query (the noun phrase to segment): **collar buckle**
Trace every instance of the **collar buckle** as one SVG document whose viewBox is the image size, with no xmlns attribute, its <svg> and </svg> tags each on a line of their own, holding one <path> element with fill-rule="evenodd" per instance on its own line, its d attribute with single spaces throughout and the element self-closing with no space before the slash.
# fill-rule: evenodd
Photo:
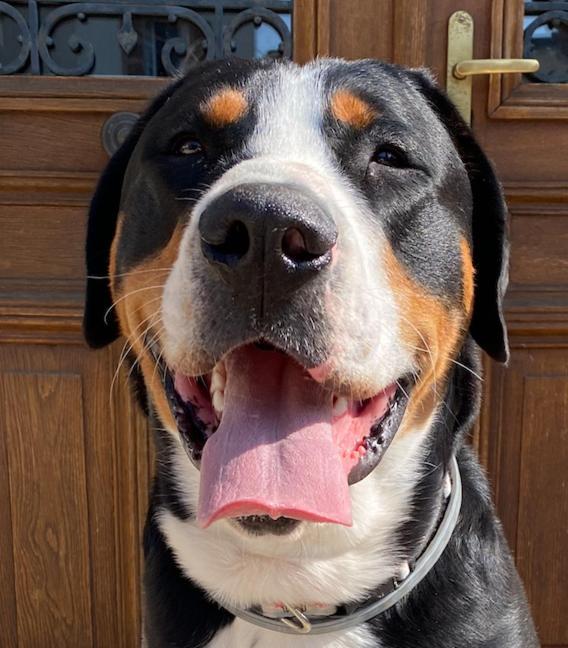
<svg viewBox="0 0 568 648">
<path fill-rule="evenodd" d="M 312 625 L 311 623 L 304 613 L 297 608 L 292 607 L 285 603 L 282 605 L 292 616 L 295 620 L 288 618 L 280 618 L 280 622 L 299 633 L 300 634 L 306 634 L 310 633 L 312 629 Z"/>
</svg>

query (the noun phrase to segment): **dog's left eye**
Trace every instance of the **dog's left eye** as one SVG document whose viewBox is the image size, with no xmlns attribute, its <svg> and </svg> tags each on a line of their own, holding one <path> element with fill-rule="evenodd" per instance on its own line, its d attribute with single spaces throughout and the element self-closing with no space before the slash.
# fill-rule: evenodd
<svg viewBox="0 0 568 648">
<path fill-rule="evenodd" d="M 182 136 L 175 139 L 170 150 L 174 155 L 185 156 L 190 156 L 198 154 L 202 152 L 203 148 L 200 142 L 192 136 Z"/>
<path fill-rule="evenodd" d="M 375 151 L 371 159 L 372 162 L 386 166 L 401 168 L 409 166 L 409 162 L 405 153 L 399 149 L 392 146 L 380 146 Z"/>
</svg>

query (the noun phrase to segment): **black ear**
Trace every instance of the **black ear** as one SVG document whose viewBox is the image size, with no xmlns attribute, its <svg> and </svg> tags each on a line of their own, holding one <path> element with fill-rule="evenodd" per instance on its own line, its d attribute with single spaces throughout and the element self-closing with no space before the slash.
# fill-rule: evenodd
<svg viewBox="0 0 568 648">
<path fill-rule="evenodd" d="M 442 90 L 438 88 L 426 74 L 417 70 L 413 75 L 422 93 L 447 129 L 466 168 L 471 186 L 473 201 L 472 223 L 473 257 L 475 276 L 474 306 L 470 328 L 471 336 L 493 359 L 506 363 L 509 357 L 507 332 L 503 311 L 503 301 L 508 282 L 508 267 L 509 251 L 507 217 L 507 209 L 502 189 L 492 166 L 454 105 Z"/>
<path fill-rule="evenodd" d="M 120 205 L 123 180 L 132 153 L 148 121 L 165 103 L 181 83 L 181 79 L 167 88 L 150 106 L 138 120 L 120 148 L 112 157 L 100 178 L 90 206 L 87 228 L 86 253 L 86 266 L 87 274 L 85 307 L 83 321 L 83 330 L 86 341 L 92 348 L 101 348 L 113 342 L 120 334 L 118 322 L 112 304 L 110 285 L 108 276 L 111 245 L 114 238 Z"/>
</svg>

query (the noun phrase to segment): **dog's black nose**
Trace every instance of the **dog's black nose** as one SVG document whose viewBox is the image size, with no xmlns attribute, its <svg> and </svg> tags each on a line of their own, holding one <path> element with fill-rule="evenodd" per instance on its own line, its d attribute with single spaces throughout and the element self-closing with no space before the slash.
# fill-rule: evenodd
<svg viewBox="0 0 568 648">
<path fill-rule="evenodd" d="M 236 284 L 256 283 L 259 273 L 264 277 L 264 283 L 278 284 L 283 289 L 290 288 L 326 267 L 332 260 L 332 249 L 337 239 L 337 231 L 333 219 L 312 199 L 300 191 L 286 186 L 267 184 L 242 184 L 228 191 L 213 201 L 201 214 L 199 225 L 202 251 L 207 260 L 222 273 L 225 279 Z"/>
</svg>

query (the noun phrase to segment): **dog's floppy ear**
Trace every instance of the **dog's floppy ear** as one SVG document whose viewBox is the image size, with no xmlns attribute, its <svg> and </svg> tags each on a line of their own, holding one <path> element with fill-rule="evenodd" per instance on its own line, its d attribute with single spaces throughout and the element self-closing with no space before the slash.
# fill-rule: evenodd
<svg viewBox="0 0 568 648">
<path fill-rule="evenodd" d="M 86 248 L 86 265 L 87 275 L 83 330 L 86 341 L 93 348 L 101 348 L 113 342 L 120 334 L 118 322 L 112 304 L 109 273 L 110 250 L 115 233 L 120 204 L 123 180 L 130 157 L 146 124 L 151 118 L 166 102 L 181 82 L 179 81 L 171 85 L 160 95 L 153 102 L 136 123 L 128 136 L 117 152 L 111 158 L 100 178 L 91 202 L 88 218 Z"/>
<path fill-rule="evenodd" d="M 507 332 L 503 311 L 503 301 L 508 281 L 508 264 L 509 252 L 507 218 L 507 209 L 502 189 L 492 166 L 454 105 L 423 71 L 412 71 L 422 93 L 447 129 L 465 166 L 470 180 L 473 202 L 472 224 L 473 258 L 475 277 L 474 305 L 470 328 L 471 336 L 493 359 L 507 363 L 509 356 Z"/>
</svg>

